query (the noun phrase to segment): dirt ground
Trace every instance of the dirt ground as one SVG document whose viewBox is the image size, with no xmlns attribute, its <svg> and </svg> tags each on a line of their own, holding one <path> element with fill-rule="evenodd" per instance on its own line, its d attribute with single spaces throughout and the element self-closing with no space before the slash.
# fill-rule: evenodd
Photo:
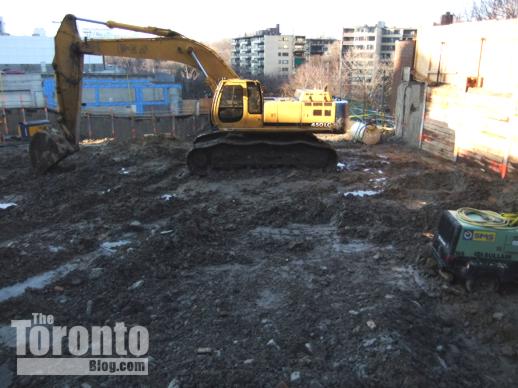
<svg viewBox="0 0 518 388">
<path fill-rule="evenodd" d="M 517 183 L 505 182 L 476 168 L 450 163 L 393 142 L 370 147 L 334 141 L 341 162 L 335 171 L 284 169 L 216 172 L 207 177 L 190 176 L 184 163 L 189 144 L 168 139 L 149 138 L 135 143 L 104 142 L 82 146 L 82 150 L 62 163 L 60 170 L 38 177 L 31 172 L 26 146 L 0 147 L 0 203 L 16 203 L 0 213 L 0 386 L 49 387 L 110 387 L 114 386 L 183 387 L 482 387 L 515 387 L 518 383 L 518 287 L 510 283 L 499 294 L 483 284 L 468 294 L 460 283 L 451 285 L 439 276 L 428 249 L 441 211 L 466 206 L 506 211 L 518 210 Z M 149 376 L 16 376 L 16 354 L 8 327 L 12 319 L 29 319 L 34 311 L 54 315 L 57 325 L 113 325 L 117 322 L 148 327 L 150 335 Z M 41 273 L 29 282 L 29 289 L 11 287 Z"/>
</svg>

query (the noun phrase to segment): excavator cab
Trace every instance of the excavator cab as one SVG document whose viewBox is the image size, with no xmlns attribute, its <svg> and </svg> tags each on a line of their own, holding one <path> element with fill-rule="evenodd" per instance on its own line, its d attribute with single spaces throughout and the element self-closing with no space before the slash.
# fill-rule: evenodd
<svg viewBox="0 0 518 388">
<path fill-rule="evenodd" d="M 223 130 L 228 129 L 242 129 L 261 128 L 263 121 L 263 99 L 261 87 L 258 81 L 242 80 L 222 80 L 218 86 L 213 101 L 211 112 L 212 114 L 211 119 L 214 126 Z"/>
</svg>

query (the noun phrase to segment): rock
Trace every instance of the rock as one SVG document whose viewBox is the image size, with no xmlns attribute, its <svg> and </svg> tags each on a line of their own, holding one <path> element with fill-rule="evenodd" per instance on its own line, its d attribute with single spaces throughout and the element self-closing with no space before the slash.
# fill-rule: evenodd
<svg viewBox="0 0 518 388">
<path fill-rule="evenodd" d="M 128 226 L 129 229 L 136 232 L 142 231 L 145 229 L 140 221 L 136 220 L 135 220 L 131 222 L 130 222 Z"/>
<path fill-rule="evenodd" d="M 86 383 L 83 383 L 79 386 L 82 388 L 92 388 L 92 386 L 88 383 L 84 382 Z"/>
<path fill-rule="evenodd" d="M 104 269 L 102 268 L 94 268 L 90 271 L 89 275 L 89 279 L 92 280 L 94 280 L 99 279 L 104 271 Z"/>
<path fill-rule="evenodd" d="M 295 371 L 291 373 L 290 377 L 290 381 L 293 382 L 298 382 L 300 380 L 301 376 L 300 372 L 299 371 Z"/>
<path fill-rule="evenodd" d="M 313 348 L 311 344 L 312 343 L 306 343 L 305 346 L 306 351 L 310 354 L 313 354 Z"/>
<path fill-rule="evenodd" d="M 504 318 L 504 313 L 500 312 L 495 312 L 497 313 L 494 313 L 492 317 L 493 317 L 493 319 L 498 321 L 502 320 L 503 316 Z"/>
<path fill-rule="evenodd" d="M 436 351 L 440 353 L 442 353 L 444 351 L 444 347 L 442 345 L 438 345 L 436 348 Z"/>
<path fill-rule="evenodd" d="M 437 264 L 436 260 L 432 257 L 427 257 L 425 261 L 425 267 L 430 268 L 428 269 L 433 269 L 437 268 Z"/>
<path fill-rule="evenodd" d="M 86 314 L 88 317 L 92 315 L 93 300 L 92 302 L 92 300 L 88 300 L 86 306 Z"/>
<path fill-rule="evenodd" d="M 309 385 L 309 388 L 324 388 L 324 384 L 323 386 L 318 380 L 312 380 Z M 325 377 L 324 378 L 325 380 Z"/>
<path fill-rule="evenodd" d="M 58 292 L 63 292 L 64 290 L 65 289 L 61 286 L 56 286 L 55 285 L 54 290 Z"/>
<path fill-rule="evenodd" d="M 210 354 L 213 352 L 213 349 L 209 347 L 201 347 L 197 349 L 197 354 L 201 355 L 205 355 Z"/>
<path fill-rule="evenodd" d="M 81 277 L 77 276 L 73 276 L 69 281 L 68 283 L 73 286 L 78 286 L 82 284 L 83 283 L 83 279 Z"/>
<path fill-rule="evenodd" d="M 381 258 L 381 254 L 379 252 L 375 254 L 373 258 L 375 259 L 373 260 L 379 260 Z"/>
<path fill-rule="evenodd" d="M 233 231 L 237 230 L 237 228 L 235 224 L 230 224 L 226 225 L 224 229 L 227 231 Z"/>
<path fill-rule="evenodd" d="M 376 328 L 376 325 L 374 321 L 372 320 L 368 320 L 366 323 L 368 327 L 372 330 Z"/>
<path fill-rule="evenodd" d="M 247 365 L 252 364 L 254 361 L 254 359 L 248 359 L 243 362 L 246 366 Z"/>
<path fill-rule="evenodd" d="M 280 350 L 280 348 L 276 342 L 272 339 L 270 339 L 267 344 L 267 346 L 275 347 L 276 349 Z"/>
<path fill-rule="evenodd" d="M 143 285 L 144 281 L 145 280 L 140 280 L 136 282 L 131 285 L 128 289 L 129 290 L 134 290 L 139 288 Z"/>
<path fill-rule="evenodd" d="M 441 366 L 445 371 L 446 369 L 447 371 L 448 367 L 446 363 L 441 357 L 437 356 L 437 358 Z"/>
<path fill-rule="evenodd" d="M 508 357 L 511 357 L 516 354 L 515 353 L 514 349 L 509 345 L 505 345 L 501 347 L 501 354 Z"/>
<path fill-rule="evenodd" d="M 365 347 L 369 347 L 375 344 L 377 340 L 377 338 L 372 338 L 367 340 L 366 339 L 363 343 L 364 348 Z"/>
<path fill-rule="evenodd" d="M 312 363 L 312 359 L 307 355 L 306 355 L 302 357 L 298 360 L 298 362 L 299 364 L 305 366 L 310 365 Z"/>
<path fill-rule="evenodd" d="M 180 388 L 180 383 L 178 379 L 177 378 L 173 378 L 169 383 L 167 387 L 168 388 Z"/>
<path fill-rule="evenodd" d="M 148 365 L 151 366 L 156 366 L 157 364 L 157 362 L 155 358 L 151 356 L 146 357 L 148 358 Z"/>
<path fill-rule="evenodd" d="M 449 348 L 452 353 L 455 354 L 460 354 L 460 350 L 457 346 L 453 344 L 449 344 Z"/>
</svg>

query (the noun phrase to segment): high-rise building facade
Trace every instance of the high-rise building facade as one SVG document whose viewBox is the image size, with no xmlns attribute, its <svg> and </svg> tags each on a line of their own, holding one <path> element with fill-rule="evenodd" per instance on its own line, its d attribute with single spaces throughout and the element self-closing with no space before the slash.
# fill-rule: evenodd
<svg viewBox="0 0 518 388">
<path fill-rule="evenodd" d="M 337 42 L 337 39 L 327 38 L 306 38 L 306 45 L 305 52 L 307 58 L 314 55 L 325 55 L 329 53 L 331 46 Z"/>
<path fill-rule="evenodd" d="M 395 42 L 401 40 L 411 39 L 415 37 L 417 30 L 412 28 L 388 27 L 382 22 L 378 22 L 375 26 L 371 26 L 349 27 L 343 28 L 342 45 L 342 53 L 344 54 L 352 49 L 363 53 L 365 57 L 374 60 L 391 60 L 395 49 Z"/>
<path fill-rule="evenodd" d="M 275 26 L 277 27 L 259 31 L 253 34 L 233 39 L 232 46 L 231 63 L 235 70 L 242 75 L 260 76 L 264 75 L 269 76 L 274 76 L 287 77 L 293 73 L 296 68 L 304 62 L 305 56 L 305 37 L 294 35 L 281 35 L 279 25 Z"/>
</svg>

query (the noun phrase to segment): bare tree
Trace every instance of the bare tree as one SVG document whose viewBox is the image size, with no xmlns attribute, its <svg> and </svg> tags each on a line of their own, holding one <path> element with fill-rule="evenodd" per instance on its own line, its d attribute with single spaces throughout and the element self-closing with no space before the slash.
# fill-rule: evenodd
<svg viewBox="0 0 518 388">
<path fill-rule="evenodd" d="M 382 61 L 372 53 L 354 49 L 349 49 L 344 56 L 342 67 L 342 77 L 344 84 L 345 94 L 350 99 L 363 102 L 364 108 L 364 112 L 368 108 L 379 110 L 384 110 L 387 101 L 391 91 L 393 66 L 391 61 Z"/>
<path fill-rule="evenodd" d="M 338 42 L 330 48 L 327 54 L 323 55 L 310 56 L 306 62 L 297 68 L 293 76 L 282 86 L 281 90 L 284 95 L 292 96 L 296 89 L 309 89 L 314 88 L 319 89 L 323 89 L 327 87 L 331 94 L 335 95 L 339 95 L 339 79 L 340 43 Z"/>
<path fill-rule="evenodd" d="M 518 18 L 518 0 L 479 0 L 473 2 L 472 8 L 466 12 L 467 20 L 477 20 L 500 19 L 505 19 Z"/>
<path fill-rule="evenodd" d="M 147 60 L 143 59 L 138 59 L 123 57 L 111 57 L 107 56 L 105 59 L 107 64 L 111 64 L 125 70 L 126 73 L 130 74 L 134 74 L 145 73 L 149 72 L 148 68 Z"/>
<path fill-rule="evenodd" d="M 232 48 L 232 43 L 231 39 L 223 39 L 218 41 L 210 43 L 207 45 L 210 47 L 219 55 L 221 56 L 224 61 L 228 64 L 230 64 Z"/>
</svg>

